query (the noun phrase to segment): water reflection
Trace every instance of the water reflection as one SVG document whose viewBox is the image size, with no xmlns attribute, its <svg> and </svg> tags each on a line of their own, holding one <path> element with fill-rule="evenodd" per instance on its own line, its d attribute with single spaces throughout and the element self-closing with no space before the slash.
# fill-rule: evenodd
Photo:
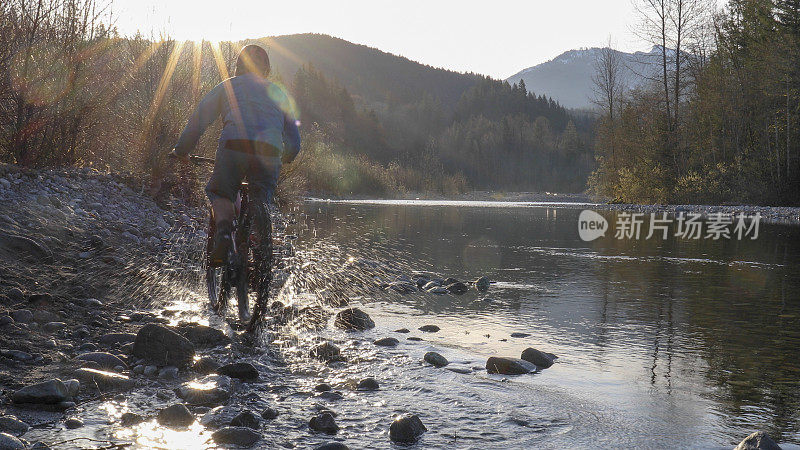
<svg viewBox="0 0 800 450">
<path fill-rule="evenodd" d="M 310 232 L 319 237 L 331 236 L 340 246 L 361 256 L 395 261 L 401 267 L 435 271 L 465 279 L 486 275 L 497 281 L 486 299 L 473 292 L 460 297 L 417 294 L 402 296 L 391 293 L 376 299 L 385 318 L 407 324 L 409 315 L 433 315 L 449 327 L 432 340 L 480 354 L 516 354 L 527 346 L 536 345 L 563 355 L 558 365 L 536 377 L 536 384 L 578 392 L 637 418 L 632 426 L 667 435 L 694 432 L 707 436 L 707 443 L 726 446 L 755 429 L 764 429 L 780 441 L 800 443 L 800 227 L 762 224 L 758 240 L 657 239 L 619 240 L 609 236 L 586 244 L 577 237 L 577 210 L 549 208 L 478 208 L 445 206 L 312 203 L 307 221 Z M 534 334 L 527 340 L 504 339 L 515 330 Z M 602 213 L 613 223 L 616 213 Z"/>
</svg>

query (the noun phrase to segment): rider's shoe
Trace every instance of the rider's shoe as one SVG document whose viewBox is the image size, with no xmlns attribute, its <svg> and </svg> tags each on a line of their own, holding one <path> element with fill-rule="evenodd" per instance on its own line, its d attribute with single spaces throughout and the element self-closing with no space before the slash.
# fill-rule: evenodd
<svg viewBox="0 0 800 450">
<path fill-rule="evenodd" d="M 223 265 L 232 246 L 231 226 L 227 226 L 221 225 L 217 231 L 214 238 L 213 247 L 209 257 L 210 263 L 214 266 Z"/>
</svg>

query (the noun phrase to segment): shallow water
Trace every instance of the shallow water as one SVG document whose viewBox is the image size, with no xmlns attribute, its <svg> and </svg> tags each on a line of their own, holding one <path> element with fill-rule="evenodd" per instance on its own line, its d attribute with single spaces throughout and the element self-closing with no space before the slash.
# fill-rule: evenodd
<svg viewBox="0 0 800 450">
<path fill-rule="evenodd" d="M 351 349 L 364 360 L 345 369 L 356 379 L 366 374 L 376 376 L 383 389 L 358 402 L 340 402 L 335 408 L 349 426 L 342 437 L 360 435 L 359 442 L 370 448 L 387 446 L 388 414 L 407 411 L 418 413 L 429 428 L 423 446 L 506 447 L 585 447 L 606 446 L 730 448 L 751 432 L 762 428 L 780 443 L 800 444 L 800 226 L 761 224 L 758 240 L 662 239 L 618 240 L 610 236 L 586 243 L 577 237 L 578 209 L 548 204 L 527 204 L 511 209 L 495 202 L 478 205 L 380 201 L 334 202 L 307 202 L 305 224 L 298 241 L 298 249 L 325 241 L 349 256 L 392 261 L 405 270 L 428 270 L 466 280 L 486 275 L 496 282 L 486 295 L 473 291 L 461 296 L 385 292 L 362 300 L 379 326 L 359 339 L 393 335 L 402 341 L 398 349 Z M 504 378 L 476 370 L 467 375 L 427 367 L 419 362 L 426 351 L 437 350 L 458 366 L 482 368 L 488 355 L 518 356 L 529 345 L 560 356 L 554 366 L 534 375 Z M 436 335 L 414 331 L 425 342 L 411 342 L 390 330 L 405 327 L 413 330 L 430 322 L 443 328 Z M 529 338 L 510 338 L 512 332 L 531 333 Z M 601 212 L 613 224 L 615 212 Z M 331 337 L 348 338 L 339 332 L 326 331 Z"/>
</svg>

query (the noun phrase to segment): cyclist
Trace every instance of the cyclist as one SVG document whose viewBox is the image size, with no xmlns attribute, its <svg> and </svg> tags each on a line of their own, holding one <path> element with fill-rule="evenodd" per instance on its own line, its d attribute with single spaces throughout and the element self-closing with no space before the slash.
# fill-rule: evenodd
<svg viewBox="0 0 800 450">
<path fill-rule="evenodd" d="M 223 127 L 216 154 L 216 163 L 205 191 L 211 203 L 216 229 L 210 260 L 213 265 L 223 263 L 232 244 L 232 223 L 235 213 L 234 204 L 243 179 L 247 178 L 251 197 L 256 203 L 265 205 L 271 202 L 276 187 L 281 164 L 291 162 L 297 155 L 300 149 L 300 139 L 297 121 L 292 101 L 285 91 L 267 79 L 270 71 L 270 62 L 266 50 L 258 45 L 247 45 L 240 52 L 237 58 L 235 76 L 221 82 L 203 98 L 190 118 L 170 156 L 186 160 L 207 127 L 219 117 L 223 116 Z"/>
</svg>

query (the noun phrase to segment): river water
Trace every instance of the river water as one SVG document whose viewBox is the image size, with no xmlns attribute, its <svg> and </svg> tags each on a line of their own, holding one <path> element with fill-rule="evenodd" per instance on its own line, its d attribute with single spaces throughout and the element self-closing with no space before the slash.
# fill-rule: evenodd
<svg viewBox="0 0 800 450">
<path fill-rule="evenodd" d="M 392 413 L 418 413 L 429 429 L 421 443 L 424 447 L 489 448 L 573 447 L 730 448 L 754 430 L 764 430 L 782 444 L 800 444 L 800 226 L 761 224 L 757 239 L 687 239 L 674 236 L 674 222 L 666 239 L 659 235 L 645 240 L 647 221 L 640 239 L 617 239 L 610 234 L 588 243 L 578 237 L 579 208 L 574 205 L 464 202 L 307 201 L 297 244 L 299 251 L 325 243 L 348 257 L 390 261 L 402 270 L 428 270 L 466 280 L 485 275 L 495 282 L 488 292 L 438 296 L 423 292 L 404 295 L 389 291 L 358 299 L 378 325 L 359 340 L 395 335 L 402 343 L 395 349 L 362 349 L 359 363 L 350 365 L 340 377 L 375 376 L 383 388 L 370 396 L 336 405 L 344 430 L 339 436 L 366 448 L 388 447 L 387 431 Z M 552 367 L 532 375 L 509 377 L 487 375 L 483 367 L 489 355 L 518 356 L 528 346 L 560 356 Z M 440 351 L 454 366 L 473 370 L 469 375 L 433 368 L 420 362 L 425 351 Z M 408 341 L 393 329 L 408 327 L 422 342 Z M 439 324 L 441 331 L 434 334 L 415 331 L 422 324 Z M 619 218 L 616 212 L 600 212 L 613 225 Z M 329 328 L 325 333 L 342 341 L 349 337 Z M 531 334 L 524 338 L 509 337 L 514 332 Z"/>
</svg>

